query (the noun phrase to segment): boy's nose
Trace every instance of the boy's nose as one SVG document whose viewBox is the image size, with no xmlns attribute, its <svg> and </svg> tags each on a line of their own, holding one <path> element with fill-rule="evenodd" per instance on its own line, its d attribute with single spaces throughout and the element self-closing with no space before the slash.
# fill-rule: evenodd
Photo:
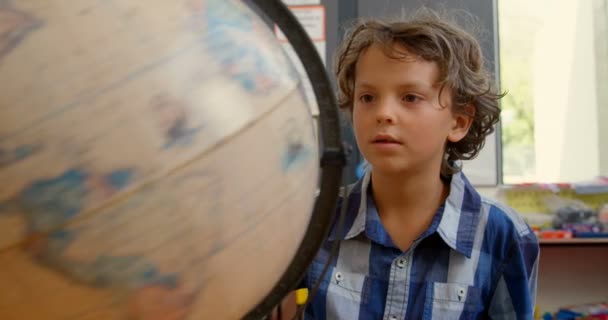
<svg viewBox="0 0 608 320">
<path fill-rule="evenodd" d="M 378 117 L 377 119 L 377 123 L 380 124 L 386 123 L 387 124 L 393 124 L 394 122 L 393 118 L 391 117 Z"/>
<path fill-rule="evenodd" d="M 393 102 L 389 101 L 383 101 L 383 102 L 379 104 L 376 114 L 376 120 L 378 124 L 382 124 L 384 123 L 388 124 L 392 124 L 395 122 L 395 118 L 394 109 L 395 107 Z"/>
</svg>

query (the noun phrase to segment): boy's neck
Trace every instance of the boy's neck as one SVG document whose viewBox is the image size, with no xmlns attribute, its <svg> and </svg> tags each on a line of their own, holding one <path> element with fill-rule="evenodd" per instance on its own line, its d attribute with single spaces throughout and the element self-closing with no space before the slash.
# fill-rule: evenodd
<svg viewBox="0 0 608 320">
<path fill-rule="evenodd" d="M 372 173 L 371 180 L 373 189 L 374 201 L 379 205 L 387 209 L 392 209 L 426 207 L 430 205 L 436 208 L 443 203 L 449 192 L 449 186 L 441 180 L 439 172 L 428 174 L 423 173 L 407 175 L 400 175 L 389 173 L 378 172 L 372 169 Z"/>
<path fill-rule="evenodd" d="M 390 221 L 418 225 L 419 229 L 426 226 L 432 221 L 437 209 L 445 200 L 449 192 L 449 185 L 443 182 L 440 177 L 439 172 L 434 172 L 404 175 L 397 175 L 393 173 L 389 173 L 379 172 L 372 169 L 371 179 L 374 201 L 378 210 L 378 214 L 383 221 Z"/>
</svg>

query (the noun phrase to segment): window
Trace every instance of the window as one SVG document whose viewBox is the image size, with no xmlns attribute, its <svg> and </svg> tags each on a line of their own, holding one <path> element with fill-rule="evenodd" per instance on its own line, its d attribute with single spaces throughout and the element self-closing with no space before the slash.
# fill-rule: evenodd
<svg viewBox="0 0 608 320">
<path fill-rule="evenodd" d="M 589 180 L 601 175 L 608 175 L 608 0 L 573 1 L 569 0 L 498 0 L 498 21 L 499 27 L 501 88 L 509 92 L 502 102 L 502 131 L 503 181 L 508 184 L 528 181 L 549 182 L 573 182 Z"/>
</svg>

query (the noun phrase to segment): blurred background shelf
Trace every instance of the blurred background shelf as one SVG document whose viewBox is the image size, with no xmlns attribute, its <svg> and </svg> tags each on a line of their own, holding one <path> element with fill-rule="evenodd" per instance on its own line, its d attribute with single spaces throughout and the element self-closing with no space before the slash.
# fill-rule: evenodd
<svg viewBox="0 0 608 320">
<path fill-rule="evenodd" d="M 573 238 L 569 239 L 539 239 L 540 245 L 598 245 L 608 245 L 608 238 Z"/>
</svg>

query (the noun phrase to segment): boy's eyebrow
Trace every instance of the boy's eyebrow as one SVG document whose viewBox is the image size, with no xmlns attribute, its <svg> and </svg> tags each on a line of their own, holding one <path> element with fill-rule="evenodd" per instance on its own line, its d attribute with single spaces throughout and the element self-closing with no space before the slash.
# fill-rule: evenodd
<svg viewBox="0 0 608 320">
<path fill-rule="evenodd" d="M 433 86 L 429 86 L 428 84 L 417 82 L 404 82 L 397 85 L 401 89 L 428 89 L 431 87 L 435 87 Z M 365 82 L 356 82 L 354 87 L 361 89 L 374 89 L 375 87 L 373 84 Z"/>
<path fill-rule="evenodd" d="M 375 86 L 369 83 L 363 82 L 356 82 L 355 85 L 355 87 L 360 88 L 374 88 Z"/>
<path fill-rule="evenodd" d="M 399 88 L 412 89 L 425 89 L 429 87 L 427 84 L 418 82 L 407 82 L 399 84 Z"/>
</svg>

